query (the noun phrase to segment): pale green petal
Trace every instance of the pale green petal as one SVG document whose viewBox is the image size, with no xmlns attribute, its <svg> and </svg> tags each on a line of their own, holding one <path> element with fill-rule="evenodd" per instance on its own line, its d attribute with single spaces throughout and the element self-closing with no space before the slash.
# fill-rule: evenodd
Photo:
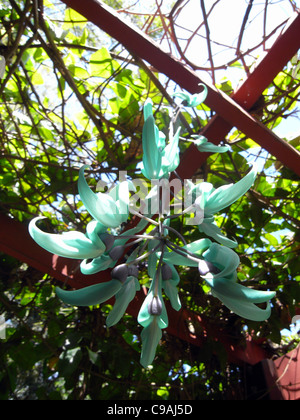
<svg viewBox="0 0 300 420">
<path fill-rule="evenodd" d="M 162 159 L 162 172 L 161 176 L 173 171 L 177 168 L 180 162 L 179 153 L 179 142 L 180 128 L 178 128 L 178 129 L 174 136 L 170 141 L 168 145 L 165 148 L 163 152 Z"/>
<path fill-rule="evenodd" d="M 105 233 L 107 231 L 107 227 L 96 221 L 92 221 L 87 225 L 86 229 L 86 233 L 88 237 L 94 244 L 100 248 L 103 248 L 104 245 L 104 249 L 105 251 L 105 246 L 103 242 L 100 237 L 100 235 Z"/>
<path fill-rule="evenodd" d="M 159 136 L 159 132 L 157 127 L 156 127 L 154 119 L 150 114 L 144 123 L 142 135 L 143 155 L 143 163 L 142 174 L 149 179 L 158 179 L 161 167 L 161 153 L 158 148 Z"/>
<path fill-rule="evenodd" d="M 270 317 L 271 309 L 268 301 L 275 296 L 275 292 L 261 291 L 248 288 L 237 283 L 231 282 L 222 278 L 218 279 L 214 279 L 206 280 L 212 289 L 212 294 L 222 301 L 224 305 L 228 307 L 232 311 L 241 317 L 255 321 L 263 321 Z M 255 305 L 259 303 L 267 303 L 266 309 L 262 309 Z"/>
<path fill-rule="evenodd" d="M 224 153 L 229 151 L 231 149 L 227 146 L 219 146 L 209 142 L 206 143 L 198 146 L 197 145 L 197 149 L 201 152 L 216 153 Z"/>
<path fill-rule="evenodd" d="M 230 239 L 223 235 L 221 230 L 218 226 L 213 223 L 207 220 L 210 220 L 208 219 L 204 219 L 202 223 L 198 226 L 200 232 L 202 232 L 211 237 L 223 245 L 224 245 L 230 248 L 235 248 L 239 244 L 235 241 Z"/>
<path fill-rule="evenodd" d="M 129 190 L 132 191 L 136 191 L 134 184 L 130 181 L 125 180 L 127 181 L 123 181 L 118 184 L 109 192 L 109 196 L 116 202 L 117 206 L 117 216 L 119 219 L 120 224 L 127 221 L 128 217 L 129 209 Z"/>
<path fill-rule="evenodd" d="M 121 282 L 113 279 L 111 281 L 93 285 L 78 290 L 72 291 L 66 291 L 60 288 L 56 287 L 56 292 L 59 298 L 64 302 L 71 305 L 78 306 L 90 306 L 97 305 L 101 303 L 105 302 L 113 296 L 119 291 L 122 286 Z"/>
<path fill-rule="evenodd" d="M 147 98 L 144 104 L 143 110 L 144 120 L 145 122 L 149 116 L 153 116 L 153 108 L 152 110 L 153 103 L 151 99 L 149 98 Z"/>
<path fill-rule="evenodd" d="M 163 282 L 163 287 L 168 298 L 169 298 L 171 305 L 172 306 L 174 310 L 179 311 L 181 308 L 182 307 L 181 302 L 179 296 L 178 288 L 175 286 L 171 280 L 168 280 Z"/>
<path fill-rule="evenodd" d="M 257 172 L 254 166 L 251 170 L 246 176 L 236 183 L 222 186 L 213 191 L 207 199 L 204 207 L 205 214 L 214 214 L 219 211 L 229 206 L 237 200 L 247 192 L 253 184 L 255 180 Z"/>
<path fill-rule="evenodd" d="M 197 146 L 203 145 L 204 144 L 208 142 L 208 139 L 205 137 L 201 135 L 194 135 L 190 136 L 192 137 L 196 140 L 193 140 L 194 144 Z"/>
<path fill-rule="evenodd" d="M 153 253 L 149 256 L 148 261 L 148 275 L 150 279 L 152 279 L 154 278 L 157 266 L 157 263 L 158 259 L 156 254 L 154 253 Z M 155 247 L 158 242 L 159 241 L 151 241 L 150 245 L 152 250 Z"/>
<path fill-rule="evenodd" d="M 215 243 L 212 243 L 208 250 L 203 253 L 203 258 L 208 261 L 214 264 L 218 268 L 220 269 L 220 273 L 216 274 L 214 278 L 223 277 L 221 278 L 228 277 L 235 279 L 236 277 L 236 270 L 240 263 L 240 259 L 238 255 L 231 249 L 225 246 L 220 245 Z"/>
<path fill-rule="evenodd" d="M 190 259 L 188 257 L 175 252 L 174 250 L 170 252 L 165 252 L 164 254 L 163 261 L 170 264 L 177 265 L 196 267 L 198 266 L 198 262 Z M 194 254 L 195 254 L 196 258 L 201 258 L 203 253 L 208 250 L 212 243 L 209 239 L 205 238 L 193 242 L 182 247 L 180 247 L 184 249 L 182 251 L 185 255 L 184 250 L 185 249 Z M 160 256 L 160 252 L 158 252 L 157 255 Z"/>
<path fill-rule="evenodd" d="M 78 188 L 80 197 L 84 205 L 87 210 L 95 220 L 108 227 L 115 227 L 119 226 L 120 222 L 118 215 L 118 211 L 116 203 L 110 195 L 102 193 L 95 194 L 90 188 L 87 183 L 84 175 L 84 171 L 87 166 L 85 166 L 80 169 L 79 173 Z"/>
<path fill-rule="evenodd" d="M 249 302 L 245 303 L 235 299 L 231 299 L 230 297 L 224 297 L 217 293 L 213 293 L 218 298 L 222 301 L 225 306 L 226 306 L 233 312 L 239 316 L 253 321 L 260 322 L 267 320 L 271 314 L 271 308 L 269 303 L 267 303 L 267 307 L 264 309 L 260 308 L 253 303 Z"/>
<path fill-rule="evenodd" d="M 263 303 L 275 297 L 276 293 L 275 292 L 267 291 L 256 290 L 228 280 L 223 278 L 218 278 L 215 277 L 207 280 L 208 284 L 213 288 L 213 290 L 221 295 L 236 299 L 242 302 Z"/>
<path fill-rule="evenodd" d="M 197 203 L 201 208 L 205 210 L 205 206 L 208 198 L 213 192 L 215 190 L 212 184 L 207 182 L 201 182 L 197 184 L 196 185 L 191 182 L 188 183 L 189 188 L 188 197 L 188 202 L 192 204 L 193 203 Z"/>
<path fill-rule="evenodd" d="M 163 132 L 159 131 L 159 137 L 157 145 L 159 149 L 159 150 L 163 150 L 166 146 L 166 136 Z"/>
<path fill-rule="evenodd" d="M 181 303 L 179 297 L 178 290 L 177 286 L 180 280 L 180 278 L 177 271 L 174 266 L 170 264 L 169 267 L 171 268 L 172 272 L 172 278 L 167 280 L 163 280 L 162 282 L 162 286 L 165 292 L 167 297 L 169 298 L 172 308 L 177 311 L 181 309 Z"/>
<path fill-rule="evenodd" d="M 44 219 L 40 217 L 32 220 L 29 225 L 29 232 L 31 236 L 37 244 L 51 253 L 62 257 L 76 259 L 97 258 L 105 251 L 105 245 L 102 243 L 97 243 L 96 245 L 82 233 L 73 231 L 67 232 L 60 234 L 53 234 L 47 233 L 39 229 L 36 225 L 37 221 Z"/>
<path fill-rule="evenodd" d="M 206 86 L 204 84 L 200 84 L 198 85 L 203 87 L 203 91 L 201 93 L 197 94 L 192 94 L 180 92 L 176 93 L 173 94 L 174 97 L 177 97 L 181 99 L 186 102 L 184 105 L 190 107 L 195 107 L 199 105 L 204 102 L 207 96 L 208 91 Z"/>
<path fill-rule="evenodd" d="M 129 304 L 134 298 L 138 290 L 140 290 L 140 285 L 138 281 L 134 276 L 129 276 L 123 285 L 121 289 L 119 290 L 115 296 L 116 300 L 112 310 L 109 314 L 106 321 L 106 326 L 110 327 L 118 323 L 123 316 Z"/>
<path fill-rule="evenodd" d="M 101 257 L 93 259 L 92 261 L 87 260 L 83 260 L 80 266 L 81 272 L 86 275 L 91 275 L 105 270 L 109 268 L 113 268 L 116 265 L 117 261 L 112 260 L 112 259 L 109 255 L 103 254 Z"/>
<path fill-rule="evenodd" d="M 144 328 L 141 334 L 142 342 L 142 349 L 140 363 L 146 368 L 153 362 L 158 344 L 162 337 L 162 332 L 155 319 L 148 325 L 148 326 Z"/>
<path fill-rule="evenodd" d="M 151 315 L 149 312 L 149 306 L 155 297 L 154 290 L 155 281 L 152 281 L 151 286 L 145 299 L 140 309 L 138 316 L 138 322 L 144 327 L 146 327 L 152 322 L 153 318 L 157 318 L 157 323 L 160 328 L 166 328 L 168 325 L 168 317 L 164 301 L 162 297 L 161 284 L 161 279 L 159 279 L 158 296 L 161 302 L 162 306 L 162 311 L 160 315 Z"/>
</svg>

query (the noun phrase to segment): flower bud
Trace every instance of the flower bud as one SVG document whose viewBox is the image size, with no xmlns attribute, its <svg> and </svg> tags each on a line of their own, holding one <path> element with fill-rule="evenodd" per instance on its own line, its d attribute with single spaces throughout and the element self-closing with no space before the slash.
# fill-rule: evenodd
<svg viewBox="0 0 300 420">
<path fill-rule="evenodd" d="M 114 243 L 115 239 L 113 236 L 108 233 L 104 233 L 98 236 L 100 237 L 100 238 L 105 245 L 106 247 L 106 251 L 112 250 L 111 249 Z"/>
<path fill-rule="evenodd" d="M 151 302 L 149 303 L 148 307 L 148 311 L 150 315 L 160 315 L 162 312 L 162 303 L 159 297 L 158 296 L 154 296 Z"/>
<path fill-rule="evenodd" d="M 112 259 L 112 260 L 116 261 L 122 257 L 124 252 L 124 247 L 122 246 L 117 246 L 113 248 L 112 248 L 110 252 L 109 251 L 109 255 Z"/>
<path fill-rule="evenodd" d="M 124 283 L 126 280 L 129 274 L 128 266 L 125 264 L 121 264 L 117 266 L 111 271 L 111 277 L 114 279 L 118 280 L 122 283 Z"/>
<path fill-rule="evenodd" d="M 173 275 L 171 267 L 167 264 L 163 264 L 161 271 L 162 275 L 162 279 L 166 281 L 166 280 L 170 280 L 171 279 Z"/>
<path fill-rule="evenodd" d="M 138 278 L 139 272 L 138 267 L 134 265 L 129 265 L 128 268 L 128 276 L 132 276 Z"/>
</svg>

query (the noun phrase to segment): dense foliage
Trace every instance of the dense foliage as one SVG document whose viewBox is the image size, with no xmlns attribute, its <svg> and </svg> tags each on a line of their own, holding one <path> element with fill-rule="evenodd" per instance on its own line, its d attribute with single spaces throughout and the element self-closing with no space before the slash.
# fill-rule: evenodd
<svg viewBox="0 0 300 420">
<path fill-rule="evenodd" d="M 142 117 L 142 108 L 147 97 L 153 100 L 158 128 L 163 131 L 169 126 L 170 112 L 174 104 L 170 94 L 176 88 L 137 57 L 133 57 L 118 44 L 73 11 L 54 1 L 4 0 L 0 12 L 0 53 L 7 61 L 6 73 L 0 83 L 0 211 L 26 224 L 35 216 L 44 215 L 50 220 L 52 232 L 60 232 L 70 227 L 83 232 L 89 219 L 78 196 L 77 185 L 79 168 L 85 163 L 91 166 L 89 184 L 94 187 L 99 180 L 115 181 L 119 170 L 126 170 L 130 177 L 140 177 Z M 75 308 L 62 304 L 53 291 L 57 281 L 4 254 L 0 254 L 0 315 L 6 319 L 6 338 L 0 340 L 0 399 L 245 399 L 247 391 L 244 381 L 246 367 L 229 364 L 223 346 L 212 336 L 206 337 L 202 347 L 196 347 L 165 332 L 152 369 L 145 369 L 139 364 L 141 327 L 127 314 L 119 324 L 109 329 L 105 325 L 105 319 L 111 307 L 105 304 L 95 308 Z M 237 251 L 241 259 L 238 277 L 243 284 L 258 289 L 276 291 L 271 317 L 263 323 L 249 322 L 233 314 L 208 293 L 209 289 L 200 281 L 197 269 L 181 270 L 180 295 L 184 307 L 201 315 L 211 330 L 221 330 L 237 343 L 244 343 L 248 332 L 256 339 L 264 338 L 263 345 L 276 355 L 291 348 L 287 345 L 282 346 L 281 329 L 288 327 L 300 297 L 299 255 L 299 178 L 235 129 L 226 139 L 231 148 L 229 153 L 211 155 L 196 175 L 217 186 L 237 181 L 248 171 L 248 162 L 257 161 L 259 174 L 251 190 L 215 219 L 227 235 L 238 240 Z M 275 79 L 253 111 L 254 115 L 272 130 L 296 110 L 299 93 L 299 61 L 296 56 Z M 213 111 L 201 104 L 197 113 L 182 111 L 180 119 L 184 127 L 182 134 L 198 133 L 213 115 Z M 233 89 L 229 80 L 217 86 L 228 94 Z M 176 229 L 184 235 L 185 227 L 179 219 Z M 200 233 L 196 228 L 189 239 L 196 240 Z M 299 149 L 299 133 L 291 141 Z M 204 334 L 200 327 L 196 334 Z"/>
</svg>

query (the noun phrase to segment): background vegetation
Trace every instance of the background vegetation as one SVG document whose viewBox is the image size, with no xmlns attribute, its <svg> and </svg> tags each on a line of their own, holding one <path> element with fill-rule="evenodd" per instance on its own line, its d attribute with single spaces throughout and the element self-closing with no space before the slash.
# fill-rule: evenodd
<svg viewBox="0 0 300 420">
<path fill-rule="evenodd" d="M 166 129 L 173 104 L 169 96 L 177 87 L 150 68 L 138 58 L 132 56 L 118 43 L 87 22 L 84 18 L 57 1 L 3 0 L 0 10 L 0 52 L 7 60 L 6 74 L 0 84 L 0 211 L 26 224 L 36 215 L 45 215 L 53 230 L 58 232 L 72 227 L 83 231 L 88 220 L 77 193 L 78 170 L 84 163 L 91 166 L 90 186 L 101 179 L 114 181 L 119 170 L 126 170 L 131 178 L 141 175 L 137 165 L 141 158 L 142 106 L 147 97 L 151 97 L 156 107 L 156 119 L 161 130 Z M 6 338 L 0 341 L 0 399 L 193 399 L 245 399 L 251 397 L 245 380 L 247 367 L 230 364 L 222 346 L 211 337 L 207 337 L 202 348 L 196 347 L 165 333 L 152 369 L 145 370 L 139 365 L 141 328 L 129 314 L 116 326 L 108 330 L 105 326 L 105 318 L 110 308 L 108 304 L 97 308 L 73 308 L 62 304 L 54 294 L 55 280 L 0 252 L 0 315 L 6 319 Z M 245 285 L 277 291 L 270 319 L 263 323 L 248 322 L 231 313 L 209 294 L 207 288 L 199 282 L 197 270 L 181 270 L 180 296 L 184 307 L 201 314 L 207 324 L 224 332 L 232 339 L 243 344 L 249 332 L 275 355 L 286 353 L 296 342 L 282 341 L 281 330 L 288 327 L 300 297 L 299 252 L 299 178 L 238 131 L 233 129 L 226 140 L 231 146 L 231 153 L 211 156 L 196 175 L 218 186 L 238 180 L 248 170 L 248 162 L 256 161 L 259 166 L 259 175 L 251 191 L 216 219 L 230 237 L 235 237 L 239 244 L 237 250 L 242 262 L 238 275 Z M 272 130 L 288 117 L 298 118 L 297 107 L 300 90 L 299 58 L 295 56 L 264 93 L 252 114 Z M 185 123 L 182 133 L 199 132 L 213 116 L 213 111 L 202 104 L 196 114 L 183 112 Z M 229 94 L 233 88 L 232 82 L 227 79 L 219 82 L 218 87 Z M 160 20 L 151 22 L 156 31 L 148 31 L 155 38 L 161 37 Z M 299 149 L 300 132 L 289 140 Z M 125 7 L 126 3 L 106 2 L 117 8 Z M 145 24 L 141 17 L 132 16 L 140 27 Z M 200 233 L 195 231 L 192 240 Z M 184 226 L 177 227 L 184 233 Z"/>
</svg>

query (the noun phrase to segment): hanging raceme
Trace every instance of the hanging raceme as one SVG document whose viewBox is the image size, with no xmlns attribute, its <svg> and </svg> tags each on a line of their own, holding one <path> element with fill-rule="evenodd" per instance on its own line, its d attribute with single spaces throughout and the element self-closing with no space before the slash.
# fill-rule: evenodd
<svg viewBox="0 0 300 420">
<path fill-rule="evenodd" d="M 65 303 L 77 306 L 88 306 L 100 304 L 114 296 L 116 301 L 107 319 L 107 326 L 111 327 L 121 319 L 140 286 L 138 279 L 140 269 L 146 265 L 150 282 L 148 293 L 139 311 L 138 322 L 143 328 L 141 335 L 142 341 L 141 363 L 145 368 L 153 362 L 157 346 L 162 336 L 162 330 L 168 326 L 168 315 L 163 296 L 168 298 L 173 308 L 178 312 L 181 308 L 178 286 L 181 280 L 175 266 L 198 267 L 201 278 L 210 286 L 212 294 L 223 302 L 231 310 L 242 317 L 259 322 L 267 319 L 270 315 L 270 300 L 275 296 L 274 292 L 253 290 L 237 283 L 237 270 L 240 263 L 239 256 L 231 249 L 238 245 L 235 240 L 227 238 L 214 222 L 214 215 L 232 204 L 247 192 L 255 180 L 256 171 L 253 167 L 247 175 L 235 184 L 225 185 L 216 189 L 209 182 L 202 182 L 195 185 L 191 182 L 187 182 L 186 194 L 189 204 L 182 212 L 172 214 L 167 204 L 165 187 L 171 173 L 176 170 L 180 161 L 179 152 L 180 128 L 174 133 L 174 124 L 177 118 L 172 118 L 169 131 L 169 141 L 166 145 L 166 137 L 155 124 L 152 101 L 148 98 L 144 105 L 144 125 L 142 135 L 143 152 L 142 173 L 144 177 L 156 183 L 142 200 L 143 204 L 138 210 L 131 201 L 131 193 L 136 193 L 134 180 L 121 180 L 109 193 L 98 193 L 91 190 L 84 174 L 87 166 L 82 167 L 79 172 L 78 188 L 81 200 L 93 219 L 87 226 L 86 234 L 79 232 L 69 232 L 61 234 L 52 234 L 42 231 L 38 226 L 41 217 L 35 219 L 30 223 L 29 231 L 33 239 L 42 247 L 48 251 L 63 257 L 82 260 L 80 267 L 83 274 L 87 275 L 97 273 L 107 269 L 111 269 L 111 280 L 74 291 L 63 290 L 56 287 L 57 296 Z M 208 237 L 202 237 L 192 242 L 188 242 L 188 236 L 183 237 L 172 225 L 173 220 L 189 213 L 199 215 L 187 224 L 197 226 L 200 232 Z M 194 135 L 188 140 L 196 144 L 200 152 L 224 153 L 229 152 L 229 146 L 217 146 L 210 143 L 202 135 Z M 195 107 L 206 99 L 207 89 L 203 85 L 203 91 L 199 95 L 177 94 L 183 101 L 174 112 L 175 117 L 183 106 Z M 126 231 L 123 225 L 132 215 L 138 216 L 141 221 L 133 228 Z M 266 309 L 259 308 L 256 304 L 267 303 Z M 171 240 L 171 233 L 176 239 Z"/>
</svg>

